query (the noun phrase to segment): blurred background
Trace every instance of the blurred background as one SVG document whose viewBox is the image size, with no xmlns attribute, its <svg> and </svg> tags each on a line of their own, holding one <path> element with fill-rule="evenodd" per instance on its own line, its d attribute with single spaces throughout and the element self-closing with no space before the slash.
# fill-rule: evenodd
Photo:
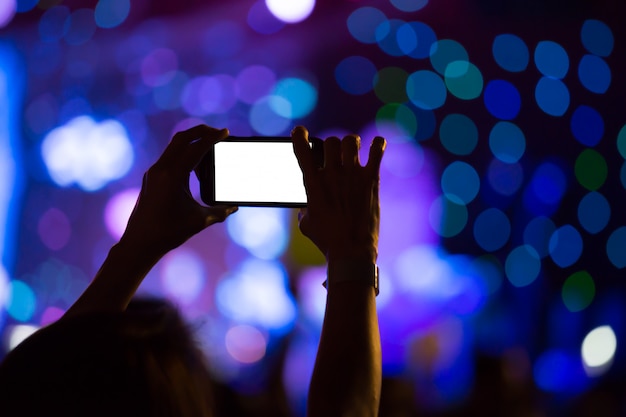
<svg viewBox="0 0 626 417">
<path fill-rule="evenodd" d="M 162 152 L 174 132 L 202 123 L 227 128 L 235 135 L 285 136 L 299 123 L 319 137 L 357 132 L 366 144 L 379 133 L 389 140 L 381 175 L 380 295 L 378 299 L 385 377 L 380 415 L 625 416 L 622 382 L 625 374 L 626 263 L 626 4 L 620 0 L 183 0 L 177 2 L 141 0 L 0 0 L 0 300 L 0 357 L 37 329 L 58 319 L 80 294 L 123 231 L 146 170 Z M 139 292 L 173 299 L 195 328 L 217 379 L 239 408 L 232 415 L 302 415 L 325 305 L 324 260 L 297 231 L 296 211 L 288 209 L 242 208 L 224 224 L 214 226 L 166 256 L 147 277 Z"/>
</svg>

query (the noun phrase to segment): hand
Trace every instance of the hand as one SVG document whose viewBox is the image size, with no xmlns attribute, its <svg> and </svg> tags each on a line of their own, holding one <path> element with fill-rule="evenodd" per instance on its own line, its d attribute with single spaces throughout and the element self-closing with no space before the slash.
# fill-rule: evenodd
<svg viewBox="0 0 626 417">
<path fill-rule="evenodd" d="M 191 173 L 214 143 L 227 137 L 229 133 L 227 129 L 219 130 L 203 125 L 199 125 L 190 129 L 176 134 L 156 163 L 145 173 L 139 197 L 130 218 L 122 240 L 146 249 L 159 256 L 180 245 L 197 233 L 215 223 L 224 221 L 238 207 L 207 207 L 200 204 L 192 197 L 189 187 L 189 178 Z"/>
<path fill-rule="evenodd" d="M 380 212 L 379 197 L 379 168 L 386 144 L 385 138 L 376 137 L 370 148 L 368 160 L 366 166 L 361 166 L 358 153 L 361 139 L 355 135 L 348 135 L 341 140 L 335 136 L 324 140 L 324 168 L 315 167 L 312 151 L 308 142 L 308 131 L 302 127 L 297 127 L 291 132 L 295 153 L 303 173 L 308 202 L 307 208 L 301 211 L 299 225 L 301 230 L 324 254 L 329 262 L 341 259 L 363 260 L 375 263 L 378 255 L 378 243 Z"/>
</svg>

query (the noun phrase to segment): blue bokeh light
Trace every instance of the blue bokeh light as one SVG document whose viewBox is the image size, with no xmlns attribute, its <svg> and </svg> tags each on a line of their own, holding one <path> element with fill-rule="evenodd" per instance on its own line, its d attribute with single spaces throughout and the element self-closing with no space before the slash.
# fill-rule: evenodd
<svg viewBox="0 0 626 417">
<path fill-rule="evenodd" d="M 521 106 L 521 97 L 519 92 L 515 86 L 508 81 L 500 80 L 492 80 L 487 85 L 484 92 L 484 102 L 489 112 L 495 117 L 504 120 L 511 120 L 518 116 Z"/>
<path fill-rule="evenodd" d="M 577 354 L 567 352 L 561 349 L 552 349 L 543 353 L 535 362 L 533 370 L 534 379 L 538 387 L 547 392 L 556 393 L 579 393 L 590 383 L 585 375 L 580 356 Z"/>
<path fill-rule="evenodd" d="M 570 225 L 564 225 L 556 230 L 550 239 L 549 246 L 550 254 L 553 261 L 562 268 L 570 266 L 577 262 L 581 255 L 583 250 L 583 240 L 577 229 Z"/>
<path fill-rule="evenodd" d="M 357 95 L 361 95 L 370 92 L 373 88 L 374 84 L 374 80 L 378 71 L 375 65 L 368 58 L 361 56 L 350 56 L 345 58 L 339 63 L 335 69 L 335 78 L 339 86 L 345 91 L 350 94 Z"/>
<path fill-rule="evenodd" d="M 559 79 L 563 79 L 566 75 L 569 69 L 569 58 L 565 49 L 560 45 L 552 41 L 540 41 L 535 50 L 534 57 L 537 68 L 544 76 Z"/>
<path fill-rule="evenodd" d="M 96 31 L 96 26 L 94 12 L 92 9 L 85 8 L 76 10 L 71 14 L 69 28 L 65 36 L 66 42 L 71 45 L 81 45 L 89 41 Z"/>
<path fill-rule="evenodd" d="M 612 232 L 607 242 L 606 249 L 609 259 L 614 266 L 620 269 L 626 267 L 626 227 L 622 226 Z"/>
<path fill-rule="evenodd" d="M 533 247 L 541 259 L 544 258 L 550 254 L 550 239 L 556 230 L 556 226 L 550 218 L 543 216 L 537 216 L 530 221 L 525 227 L 523 235 L 524 243 Z"/>
<path fill-rule="evenodd" d="M 470 203 L 476 196 L 480 188 L 480 179 L 474 168 L 470 165 L 461 161 L 455 161 L 446 167 L 441 177 L 441 186 L 443 191 L 447 198 L 453 201 L 459 201 L 465 204 Z"/>
<path fill-rule="evenodd" d="M 525 207 L 532 213 L 536 215 L 552 215 L 558 206 L 565 193 L 567 185 L 567 179 L 562 169 L 557 164 L 547 161 L 539 165 L 536 169 L 525 193 L 524 198 Z"/>
<path fill-rule="evenodd" d="M 595 19 L 589 19 L 584 22 L 581 31 L 581 39 L 584 46 L 590 53 L 603 57 L 606 57 L 610 55 L 614 46 L 614 37 L 610 27 L 603 22 Z"/>
<path fill-rule="evenodd" d="M 375 32 L 376 40 L 382 51 L 393 57 L 398 57 L 406 54 L 399 45 L 398 30 L 404 26 L 406 22 L 398 19 L 390 19 L 384 21 L 378 25 Z"/>
<path fill-rule="evenodd" d="M 407 12 L 414 12 L 419 10 L 423 8 L 427 5 L 429 0 L 390 0 L 393 6 L 402 11 Z"/>
<path fill-rule="evenodd" d="M 266 35 L 275 33 L 281 30 L 286 24 L 275 16 L 268 8 L 264 0 L 257 0 L 249 9 L 247 17 L 247 23 L 252 29 L 258 33 Z"/>
<path fill-rule="evenodd" d="M 350 14 L 347 20 L 348 29 L 351 35 L 357 40 L 366 44 L 372 44 L 377 42 L 377 28 L 383 23 L 387 21 L 386 15 L 378 9 L 373 7 L 361 7 Z"/>
<path fill-rule="evenodd" d="M 42 41 L 47 42 L 52 42 L 57 41 L 64 37 L 70 28 L 70 11 L 68 7 L 64 6 L 54 6 L 45 11 L 39 21 L 39 34 Z"/>
<path fill-rule="evenodd" d="M 431 48 L 437 40 L 437 36 L 431 27 L 424 23 L 420 22 L 408 22 L 397 29 L 397 42 L 399 47 L 403 53 L 410 57 L 419 59 L 428 58 L 431 52 Z"/>
<path fill-rule="evenodd" d="M 538 105 L 546 114 L 553 116 L 563 116 L 569 107 L 570 101 L 570 94 L 566 85 L 560 80 L 548 77 L 542 77 L 537 84 L 535 91 L 535 98 Z"/>
<path fill-rule="evenodd" d="M 509 240 L 511 231 L 511 224 L 506 214 L 497 208 L 489 208 L 477 216 L 474 225 L 474 235 L 476 242 L 480 247 L 489 252 L 497 250 L 503 247 L 505 243 Z"/>
<path fill-rule="evenodd" d="M 505 270 L 506 276 L 510 283 L 516 287 L 524 287 L 533 283 L 537 278 L 541 270 L 541 264 L 540 257 L 532 246 L 528 245 L 522 245 L 513 249 L 506 258 L 505 265 Z"/>
<path fill-rule="evenodd" d="M 578 218 L 581 225 L 587 232 L 594 234 L 603 230 L 607 225 L 610 219 L 611 213 L 611 206 L 607 199 L 601 194 L 595 191 L 592 191 L 582 198 L 578 207 Z"/>
<path fill-rule="evenodd" d="M 420 70 L 409 75 L 406 85 L 407 94 L 412 103 L 419 108 L 426 110 L 431 110 L 439 108 L 445 103 L 447 95 L 447 90 L 444 82 L 440 76 L 432 71 L 424 70 Z"/>
<path fill-rule="evenodd" d="M 517 36 L 512 34 L 502 34 L 495 37 L 494 42 L 493 41 L 492 51 L 494 58 L 498 65 L 504 69 L 511 72 L 519 72 L 523 71 L 527 68 L 529 61 L 529 49 L 523 40 Z"/>
<path fill-rule="evenodd" d="M 99 0 L 95 8 L 95 20 L 97 25 L 102 28 L 113 28 L 122 24 L 128 16 L 130 11 L 130 0 Z"/>
<path fill-rule="evenodd" d="M 578 69 L 578 75 L 581 82 L 584 87 L 593 93 L 602 94 L 606 93 L 610 86 L 612 78 L 610 67 L 603 59 L 594 55 L 585 55 L 581 60 Z"/>
<path fill-rule="evenodd" d="M 30 11 L 35 8 L 39 2 L 39 0 L 17 0 L 16 10 L 18 13 L 22 13 Z"/>
<path fill-rule="evenodd" d="M 581 105 L 573 112 L 571 120 L 571 129 L 574 136 L 580 143 L 589 147 L 596 146 L 601 140 L 604 135 L 605 128 L 603 119 L 599 112 L 589 106 Z"/>
<path fill-rule="evenodd" d="M 518 126 L 509 122 L 498 122 L 491 130 L 489 138 L 489 145 L 494 156 L 503 162 L 508 163 L 514 163 L 518 162 L 525 152 L 526 146 L 526 142 L 524 134 Z"/>
<path fill-rule="evenodd" d="M 524 172 L 520 163 L 503 163 L 500 159 L 494 158 L 489 165 L 487 173 L 487 180 L 492 189 L 498 193 L 505 196 L 511 196 L 517 192 L 523 184 L 524 176 Z"/>
</svg>

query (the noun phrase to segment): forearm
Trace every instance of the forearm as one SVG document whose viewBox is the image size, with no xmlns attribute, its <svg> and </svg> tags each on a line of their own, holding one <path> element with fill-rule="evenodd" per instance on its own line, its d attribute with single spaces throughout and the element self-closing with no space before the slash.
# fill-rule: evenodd
<svg viewBox="0 0 626 417">
<path fill-rule="evenodd" d="M 157 263 L 161 256 L 156 252 L 143 251 L 134 244 L 122 240 L 111 248 L 105 260 L 89 286 L 65 314 L 65 318 L 87 313 L 102 312 L 119 312 L 124 311 L 139 286 L 152 267 Z"/>
<path fill-rule="evenodd" d="M 362 417 L 378 415 L 382 373 L 380 340 L 374 288 L 358 281 L 347 281 L 329 286 L 326 309 L 321 338 L 309 392 L 308 407 L 308 417 L 358 416 Z"/>
</svg>

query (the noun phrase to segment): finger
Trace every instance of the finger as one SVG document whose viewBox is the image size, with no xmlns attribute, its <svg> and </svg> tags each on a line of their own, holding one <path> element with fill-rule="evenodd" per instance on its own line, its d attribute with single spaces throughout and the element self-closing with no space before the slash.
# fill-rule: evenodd
<svg viewBox="0 0 626 417">
<path fill-rule="evenodd" d="M 341 168 L 341 142 L 339 138 L 333 136 L 328 138 L 324 142 L 324 167 L 337 168 Z"/>
<path fill-rule="evenodd" d="M 314 164 L 313 155 L 309 143 L 307 129 L 301 126 L 298 126 L 292 130 L 291 135 L 294 152 L 304 176 L 305 180 L 313 174 L 314 170 Z"/>
<path fill-rule="evenodd" d="M 370 147 L 367 165 L 366 164 L 367 168 L 377 173 L 378 175 L 380 168 L 381 162 L 387 143 L 385 139 L 379 136 L 374 138 Z"/>
<path fill-rule="evenodd" d="M 359 159 L 360 137 L 357 135 L 347 135 L 341 142 L 341 150 L 342 162 L 344 166 L 350 168 L 356 166 L 360 164 Z"/>
<path fill-rule="evenodd" d="M 208 131 L 198 140 L 188 145 L 184 152 L 183 158 L 185 168 L 189 171 L 193 170 L 200 162 L 214 144 L 228 137 L 229 133 L 228 129 L 224 129 L 218 130 L 212 129 L 212 131 Z"/>
<path fill-rule="evenodd" d="M 206 207 L 206 218 L 205 226 L 209 226 L 213 224 L 222 222 L 226 220 L 229 216 L 238 210 L 238 206 L 214 206 L 212 207 Z"/>
<path fill-rule="evenodd" d="M 220 130 L 204 125 L 197 125 L 187 130 L 176 133 L 159 159 L 160 164 L 170 164 L 174 161 L 178 164 L 182 154 L 186 154 L 185 150 L 192 144 L 198 141 L 205 142 L 200 139 L 203 139 L 214 142 L 220 139 L 224 134 L 224 129 Z"/>
</svg>

